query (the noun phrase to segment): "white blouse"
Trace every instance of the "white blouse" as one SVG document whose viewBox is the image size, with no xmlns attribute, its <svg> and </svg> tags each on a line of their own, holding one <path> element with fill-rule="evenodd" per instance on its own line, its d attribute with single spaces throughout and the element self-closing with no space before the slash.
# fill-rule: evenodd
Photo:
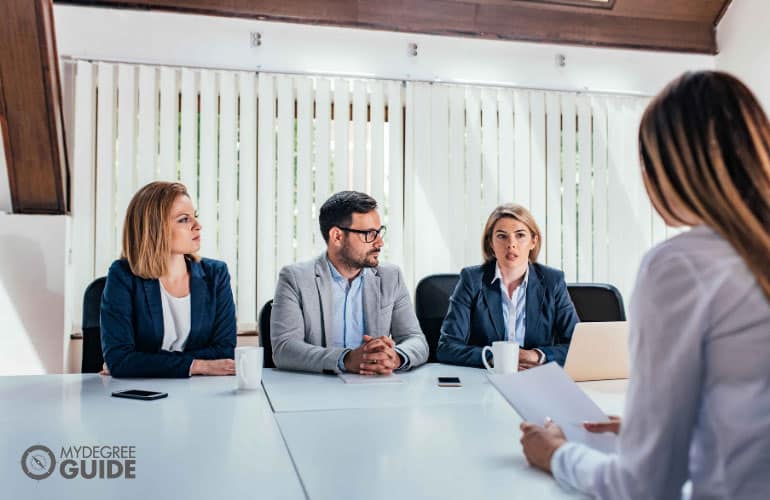
<svg viewBox="0 0 770 500">
<path fill-rule="evenodd" d="M 191 314 L 190 295 L 180 298 L 172 296 L 159 281 L 160 285 L 163 317 L 164 331 L 162 349 L 168 351 L 183 351 L 190 332 L 191 322 Z"/>
<path fill-rule="evenodd" d="M 726 240 L 704 225 L 659 244 L 646 255 L 641 265 L 630 308 L 630 347 L 631 373 L 617 455 L 607 455 L 572 442 L 559 448 L 550 461 L 554 477 L 561 485 L 604 499 L 669 499 L 682 497 L 682 487 L 689 478 L 692 489 L 684 494 L 695 499 L 770 499 L 770 304 L 744 262 Z"/>
</svg>

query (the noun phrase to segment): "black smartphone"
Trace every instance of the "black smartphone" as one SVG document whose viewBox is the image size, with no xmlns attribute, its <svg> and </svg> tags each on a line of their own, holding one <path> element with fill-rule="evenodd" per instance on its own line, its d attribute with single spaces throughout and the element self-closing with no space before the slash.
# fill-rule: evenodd
<svg viewBox="0 0 770 500">
<path fill-rule="evenodd" d="M 461 387 L 462 385 L 459 377 L 438 377 L 438 387 Z"/>
<path fill-rule="evenodd" d="M 130 390 L 126 390 L 113 392 L 112 395 L 114 397 L 118 397 L 134 399 L 145 400 L 154 400 L 164 398 L 168 396 L 168 394 L 163 392 L 159 392 L 143 390 L 132 389 Z"/>
</svg>

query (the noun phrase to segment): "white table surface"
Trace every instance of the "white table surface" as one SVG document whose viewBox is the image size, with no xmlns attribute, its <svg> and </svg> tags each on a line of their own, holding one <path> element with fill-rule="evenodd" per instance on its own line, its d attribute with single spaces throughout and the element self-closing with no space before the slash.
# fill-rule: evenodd
<svg viewBox="0 0 770 500">
<path fill-rule="evenodd" d="M 550 476 L 530 467 L 522 454 L 520 442 L 519 417 L 503 400 L 483 405 L 467 405 L 364 409 L 281 413 L 275 414 L 309 496 L 312 500 L 475 499 L 547 499 L 580 498 L 561 489 Z"/>
<path fill-rule="evenodd" d="M 130 380 L 90 375 L 52 375 L 46 376 L 0 377 L 0 497 L 7 499 L 151 499 L 305 499 L 305 495 L 263 391 L 235 392 L 233 376 L 168 380 Z M 52 449 L 59 463 L 60 447 L 74 445 L 136 445 L 136 479 L 65 479 L 57 472 L 39 482 L 28 478 L 21 469 L 21 457 L 27 447 L 41 443 Z M 155 401 L 140 401 L 110 397 L 112 391 L 131 388 L 163 391 L 169 394 L 168 398 Z"/>
<path fill-rule="evenodd" d="M 398 375 L 405 382 L 394 384 L 387 383 L 373 384 L 346 384 L 338 376 L 267 369 L 263 371 L 263 384 L 275 413 L 328 410 L 419 407 L 450 405 L 478 405 L 503 400 L 488 380 L 485 369 L 472 368 L 432 363 Z M 608 381 L 585 382 L 577 384 L 608 414 L 622 414 L 627 380 Z M 436 379 L 441 376 L 460 377 L 463 387 L 455 388 L 438 387 Z"/>
<path fill-rule="evenodd" d="M 443 499 L 462 498 L 553 499 L 575 497 L 559 488 L 550 477 L 528 466 L 520 450 L 519 418 L 488 381 L 484 370 L 433 364 L 403 374 L 404 384 L 346 384 L 336 376 L 265 370 L 262 378 L 270 400 L 262 390 L 235 392 L 233 377 L 200 377 L 172 380 L 131 380 L 89 375 L 61 375 L 0 378 L 0 489 L 3 498 L 18 499 L 177 499 L 184 500 L 232 498 L 286 499 Z M 35 482 L 21 471 L 21 456 L 27 448 L 40 443 L 52 449 L 59 461 L 60 447 L 81 445 L 136 446 L 136 479 L 65 479 L 56 471 L 51 477 Z M 579 384 L 606 413 L 622 413 L 627 381 L 604 381 Z M 137 401 L 109 397 L 112 391 L 133 388 L 166 391 L 170 397 L 156 401 Z M 458 376 L 464 385 L 459 388 L 439 388 L 436 383 L 437 376 Z"/>
<path fill-rule="evenodd" d="M 436 364 L 429 364 L 402 375 L 404 384 L 349 385 L 334 376 L 266 370 L 262 379 L 276 413 L 276 418 L 308 495 L 312 500 L 377 499 L 466 499 L 470 498 L 545 499 L 580 498 L 576 494 L 564 491 L 547 475 L 529 467 L 521 451 L 519 426 L 521 419 L 489 383 L 485 370 Z M 582 382 L 580 386 L 607 414 L 622 414 L 627 380 Z M 462 388 L 441 388 L 436 385 L 437 376 L 459 376 L 463 384 Z"/>
<path fill-rule="evenodd" d="M 397 375 L 403 379 L 404 383 L 346 384 L 339 376 L 296 372 L 268 369 L 263 371 L 263 384 L 275 413 L 288 412 L 367 408 L 422 407 L 453 404 L 476 405 L 501 398 L 487 379 L 485 370 L 481 369 L 431 363 Z M 461 379 L 462 387 L 456 388 L 437 387 L 438 376 L 457 377 Z"/>
<path fill-rule="evenodd" d="M 626 378 L 621 380 L 613 380 L 586 382 L 578 383 L 578 386 L 608 415 L 615 415 L 622 416 L 624 412 L 625 399 L 628 383 Z"/>
</svg>

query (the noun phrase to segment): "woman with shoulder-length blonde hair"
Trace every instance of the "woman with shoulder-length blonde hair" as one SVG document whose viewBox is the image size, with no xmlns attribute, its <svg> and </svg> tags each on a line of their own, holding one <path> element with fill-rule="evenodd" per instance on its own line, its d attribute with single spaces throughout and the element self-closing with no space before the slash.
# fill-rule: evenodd
<svg viewBox="0 0 770 500">
<path fill-rule="evenodd" d="M 442 325 L 437 351 L 437 359 L 443 363 L 482 367 L 482 348 L 498 341 L 508 340 L 519 344 L 519 369 L 526 369 L 552 360 L 563 365 L 575 325 L 579 320 L 568 294 L 563 272 L 536 262 L 542 243 L 541 232 L 533 216 L 526 208 L 516 204 L 503 204 L 494 209 L 487 220 L 482 237 L 482 249 L 484 264 L 465 268 L 461 271 L 459 281 L 450 299 L 449 309 Z M 491 353 L 487 351 L 487 361 L 493 363 Z"/>
<path fill-rule="evenodd" d="M 122 257 L 110 266 L 102 299 L 100 320 L 103 353 L 108 373 L 116 377 L 187 377 L 193 375 L 231 375 L 235 373 L 233 358 L 236 341 L 235 310 L 227 265 L 223 262 L 199 257 L 201 227 L 185 186 L 179 183 L 154 182 L 145 186 L 135 194 L 128 206 L 123 231 Z"/>
<path fill-rule="evenodd" d="M 721 72 L 705 71 L 686 74 L 673 82 L 647 107 L 639 128 L 639 143 L 644 184 L 655 209 L 669 226 L 692 226 L 691 230 L 667 240 L 649 251 L 641 264 L 630 308 L 630 347 L 631 371 L 623 424 L 618 417 L 609 422 L 585 424 L 588 430 L 620 432 L 617 453 L 608 455 L 566 440 L 557 423 L 545 427 L 522 423 L 524 453 L 531 464 L 551 472 L 559 483 L 600 498 L 618 500 L 643 498 L 658 499 L 681 498 L 685 481 L 691 480 L 691 498 L 767 499 L 770 488 L 770 217 L 770 123 L 753 94 L 738 79 Z"/>
</svg>

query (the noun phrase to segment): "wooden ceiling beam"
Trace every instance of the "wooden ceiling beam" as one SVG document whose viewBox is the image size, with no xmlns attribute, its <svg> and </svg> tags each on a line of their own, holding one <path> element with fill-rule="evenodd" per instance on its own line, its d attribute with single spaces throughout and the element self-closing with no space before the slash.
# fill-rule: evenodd
<svg viewBox="0 0 770 500">
<path fill-rule="evenodd" d="M 5 47 L 0 52 L 0 119 L 3 123 L 6 158 L 13 211 L 19 213 L 63 214 L 68 212 L 68 174 L 61 106 L 61 93 L 51 0 L 1 0 L 0 5 L 0 46 Z"/>
<path fill-rule="evenodd" d="M 455 36 L 609 47 L 615 47 L 715 54 L 716 50 L 715 28 L 712 22 L 698 22 L 683 18 L 660 19 L 621 16 L 602 9 L 560 6 L 530 2 L 503 2 L 483 0 L 328 0 L 321 2 L 313 0 L 56 0 L 57 3 L 161 10 L 212 15 L 242 17 L 279 21 Z M 620 8 L 623 4 L 619 0 L 615 3 Z"/>
</svg>

